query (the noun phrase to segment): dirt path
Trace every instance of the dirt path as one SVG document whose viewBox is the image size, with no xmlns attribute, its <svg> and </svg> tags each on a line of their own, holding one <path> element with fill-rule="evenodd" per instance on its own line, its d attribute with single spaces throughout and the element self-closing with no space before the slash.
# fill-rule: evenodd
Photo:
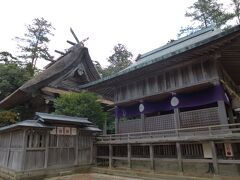
<svg viewBox="0 0 240 180">
<path fill-rule="evenodd" d="M 78 174 L 63 176 L 59 177 L 47 178 L 44 180 L 138 180 L 140 179 L 132 178 L 123 177 L 107 175 L 103 174 L 94 173 L 90 173 L 88 174 Z"/>
</svg>

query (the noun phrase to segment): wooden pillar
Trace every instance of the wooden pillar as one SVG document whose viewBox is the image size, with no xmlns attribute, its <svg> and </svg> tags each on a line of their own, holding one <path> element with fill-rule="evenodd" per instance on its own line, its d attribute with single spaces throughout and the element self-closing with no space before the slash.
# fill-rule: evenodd
<svg viewBox="0 0 240 180">
<path fill-rule="evenodd" d="M 144 113 L 141 113 L 141 127 L 143 133 L 145 130 L 145 117 Z"/>
<path fill-rule="evenodd" d="M 153 146 L 151 143 L 149 146 L 150 157 L 151 165 L 151 170 L 155 170 L 154 156 L 154 153 Z"/>
<path fill-rule="evenodd" d="M 232 105 L 227 105 L 229 106 L 225 106 L 227 107 L 227 111 L 229 119 L 229 123 L 231 124 L 235 123 L 233 112 L 233 110 L 231 106 Z"/>
<path fill-rule="evenodd" d="M 75 160 L 74 164 L 77 165 L 78 165 L 79 161 L 79 136 L 81 135 L 78 128 L 76 130 L 76 135 L 75 142 L 76 140 L 75 145 L 76 143 L 75 150 Z"/>
<path fill-rule="evenodd" d="M 175 129 L 179 129 L 180 127 L 180 113 L 179 108 L 175 108 L 174 111 L 174 119 L 175 125 Z"/>
<path fill-rule="evenodd" d="M 113 145 L 109 144 L 109 167 L 111 170 L 112 166 L 112 157 L 113 153 L 112 150 L 113 152 L 112 146 Z"/>
<path fill-rule="evenodd" d="M 104 121 L 103 131 L 103 135 L 107 135 L 107 120 Z"/>
<path fill-rule="evenodd" d="M 45 150 L 45 157 L 44 164 L 44 168 L 47 168 L 48 164 L 49 149 L 49 139 L 50 133 L 48 130 L 46 135 Z"/>
<path fill-rule="evenodd" d="M 8 167 L 10 155 L 11 148 L 12 138 L 12 132 L 10 132 L 9 143 L 8 141 L 8 145 L 7 149 L 8 147 L 7 152 L 7 161 L 5 162 L 7 167 Z"/>
<path fill-rule="evenodd" d="M 90 149 L 91 147 L 91 151 L 90 162 L 91 164 L 95 164 L 96 162 L 96 145 L 94 145 L 95 138 L 93 136 L 91 139 L 91 144 L 89 145 L 91 145 Z"/>
<path fill-rule="evenodd" d="M 221 124 L 228 124 L 227 117 L 226 109 L 225 106 L 225 102 L 221 100 L 217 102 L 218 106 L 218 112 L 220 123 Z"/>
<path fill-rule="evenodd" d="M 220 173 L 219 172 L 217 160 L 217 156 L 215 144 L 212 140 L 210 143 L 211 144 L 212 154 L 212 158 L 214 170 L 214 172 L 216 175 Z"/>
<path fill-rule="evenodd" d="M 182 159 L 181 148 L 180 143 L 177 142 L 176 145 L 177 155 L 178 163 L 179 171 L 182 175 L 183 169 Z"/>
<path fill-rule="evenodd" d="M 131 144 L 127 144 L 127 151 L 128 155 L 127 153 L 128 157 L 128 167 L 130 170 L 132 166 L 131 163 Z"/>
<path fill-rule="evenodd" d="M 23 134 L 23 142 L 22 155 L 22 159 L 21 170 L 25 170 L 25 164 L 26 160 L 25 162 L 26 157 L 26 153 L 27 143 L 27 129 L 24 129 Z"/>
</svg>

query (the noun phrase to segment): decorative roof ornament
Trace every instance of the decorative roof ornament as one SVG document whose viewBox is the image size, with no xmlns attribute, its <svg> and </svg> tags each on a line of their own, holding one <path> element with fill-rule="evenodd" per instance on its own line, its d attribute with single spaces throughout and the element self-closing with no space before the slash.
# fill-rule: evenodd
<svg viewBox="0 0 240 180">
<path fill-rule="evenodd" d="M 171 102 L 171 106 L 175 107 L 179 104 L 179 100 L 175 95 L 173 98 L 172 96 Z"/>
<path fill-rule="evenodd" d="M 145 108 L 143 104 L 141 103 L 139 106 L 139 112 L 143 113 L 141 112 L 143 112 Z"/>
</svg>

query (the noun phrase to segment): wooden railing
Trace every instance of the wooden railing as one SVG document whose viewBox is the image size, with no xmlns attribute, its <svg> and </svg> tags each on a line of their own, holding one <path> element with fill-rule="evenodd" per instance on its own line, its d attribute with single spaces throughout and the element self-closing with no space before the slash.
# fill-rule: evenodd
<svg viewBox="0 0 240 180">
<path fill-rule="evenodd" d="M 240 123 L 236 123 L 234 124 L 218 125 L 206 126 L 189 128 L 173 129 L 154 131 L 142 132 L 126 133 L 118 134 L 102 135 L 97 138 L 99 142 L 126 141 L 144 139 L 151 139 L 158 138 L 165 139 L 175 137 L 175 138 L 186 137 L 197 137 L 201 136 L 208 137 L 212 137 L 218 135 L 223 135 L 225 136 L 230 135 L 234 133 L 240 133 Z"/>
</svg>

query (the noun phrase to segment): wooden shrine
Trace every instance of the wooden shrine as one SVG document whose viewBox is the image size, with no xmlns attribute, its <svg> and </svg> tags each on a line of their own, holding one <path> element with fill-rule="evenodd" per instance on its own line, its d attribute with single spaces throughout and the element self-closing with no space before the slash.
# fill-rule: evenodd
<svg viewBox="0 0 240 180">
<path fill-rule="evenodd" d="M 93 151 L 95 137 L 101 130 L 96 127 L 89 121 L 85 118 L 73 117 L 43 113 L 36 113 L 34 120 L 27 120 L 11 125 L 0 128 L 0 166 L 6 169 L 10 172 L 26 172 L 30 173 L 31 171 L 42 170 L 39 174 L 44 175 L 46 174 L 45 170 L 52 169 L 57 169 L 67 167 L 72 167 L 84 165 L 91 165 L 94 161 L 94 149 Z M 4 171 L 1 171 L 0 175 L 3 177 Z"/>
<path fill-rule="evenodd" d="M 111 97 L 114 102 L 115 116 L 115 134 L 100 136 L 97 145 L 97 157 L 98 165 L 119 168 L 150 170 L 157 172 L 187 174 L 204 175 L 208 176 L 207 171 L 212 166 L 210 174 L 222 174 L 228 172 L 239 175 L 240 151 L 239 117 L 240 103 L 240 81 L 239 77 L 240 61 L 240 25 L 224 31 L 212 28 L 205 29 L 170 43 L 164 46 L 138 56 L 137 61 L 127 68 L 117 73 L 105 78 L 79 86 L 79 89 L 85 89 Z"/>
</svg>

